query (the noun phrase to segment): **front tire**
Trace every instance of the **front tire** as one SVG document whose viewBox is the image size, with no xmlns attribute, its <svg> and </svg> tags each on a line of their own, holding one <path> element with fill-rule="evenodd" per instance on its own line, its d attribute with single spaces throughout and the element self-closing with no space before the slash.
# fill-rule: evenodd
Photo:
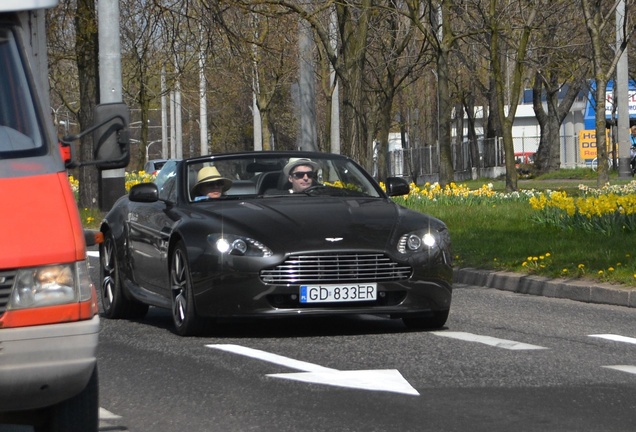
<svg viewBox="0 0 636 432">
<path fill-rule="evenodd" d="M 100 270 L 101 280 L 100 293 L 103 311 L 102 314 L 105 318 L 115 319 L 121 318 L 126 319 L 140 319 L 144 317 L 148 310 L 148 306 L 133 299 L 127 297 L 123 290 L 120 275 L 120 270 L 116 255 L 116 244 L 112 233 L 109 231 L 104 234 L 104 242 L 100 244 Z"/>
<path fill-rule="evenodd" d="M 179 242 L 176 246 L 171 258 L 170 275 L 170 280 L 172 299 L 172 316 L 176 331 L 180 336 L 191 336 L 199 334 L 203 329 L 203 319 L 197 315 L 195 307 L 192 283 L 186 249 L 183 243 Z"/>
<path fill-rule="evenodd" d="M 97 432 L 99 425 L 98 377 L 96 365 L 86 387 L 77 395 L 54 406 L 49 409 L 48 416 L 46 424 L 34 427 L 36 432 Z"/>
</svg>

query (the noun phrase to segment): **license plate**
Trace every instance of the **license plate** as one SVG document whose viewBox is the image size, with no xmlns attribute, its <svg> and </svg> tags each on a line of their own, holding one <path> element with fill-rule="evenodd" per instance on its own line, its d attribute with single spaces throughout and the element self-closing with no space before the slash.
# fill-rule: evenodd
<svg viewBox="0 0 636 432">
<path fill-rule="evenodd" d="M 300 303 L 343 302 L 372 301 L 377 299 L 377 283 L 366 283 L 364 284 L 332 285 L 302 285 L 300 288 Z"/>
</svg>

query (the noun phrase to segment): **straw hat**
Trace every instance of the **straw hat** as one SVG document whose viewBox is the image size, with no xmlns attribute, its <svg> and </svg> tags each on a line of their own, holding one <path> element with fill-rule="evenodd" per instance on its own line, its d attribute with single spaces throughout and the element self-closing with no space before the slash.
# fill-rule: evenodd
<svg viewBox="0 0 636 432">
<path fill-rule="evenodd" d="M 283 172 L 285 176 L 289 176 L 291 171 L 296 167 L 302 165 L 311 166 L 314 171 L 319 171 L 319 165 L 315 162 L 310 159 L 306 158 L 290 158 L 287 164 L 283 167 Z"/>
<path fill-rule="evenodd" d="M 221 176 L 218 170 L 215 166 L 206 166 L 199 170 L 197 177 L 197 182 L 194 188 L 194 192 L 198 192 L 201 185 L 212 182 L 219 181 L 223 181 L 223 185 L 222 190 L 224 192 L 228 190 L 232 185 L 232 181 L 228 178 Z"/>
</svg>

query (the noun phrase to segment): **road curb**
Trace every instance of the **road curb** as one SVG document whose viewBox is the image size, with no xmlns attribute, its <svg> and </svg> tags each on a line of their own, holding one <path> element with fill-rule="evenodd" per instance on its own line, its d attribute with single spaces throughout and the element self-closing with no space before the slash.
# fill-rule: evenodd
<svg viewBox="0 0 636 432">
<path fill-rule="evenodd" d="M 532 275 L 528 275 L 511 272 L 499 272 L 469 268 L 454 269 L 453 282 L 533 295 L 566 299 L 583 302 L 631 307 L 636 307 L 636 288 L 578 279 L 554 279 Z"/>
</svg>

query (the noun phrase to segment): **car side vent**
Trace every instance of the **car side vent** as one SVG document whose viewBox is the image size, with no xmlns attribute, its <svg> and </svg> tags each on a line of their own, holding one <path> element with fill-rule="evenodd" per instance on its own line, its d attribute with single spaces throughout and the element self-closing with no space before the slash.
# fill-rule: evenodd
<svg viewBox="0 0 636 432">
<path fill-rule="evenodd" d="M 0 271 L 0 317 L 6 311 L 6 307 L 8 303 L 10 297 L 16 274 L 16 271 Z"/>
<path fill-rule="evenodd" d="M 323 283 L 358 282 L 385 281 L 392 281 L 408 279 L 412 273 L 412 268 L 407 265 L 398 264 L 384 254 L 364 253 L 332 253 L 328 254 L 315 254 L 293 255 L 289 257 L 281 264 L 271 269 L 265 269 L 260 272 L 261 281 L 268 284 L 300 284 Z"/>
</svg>

